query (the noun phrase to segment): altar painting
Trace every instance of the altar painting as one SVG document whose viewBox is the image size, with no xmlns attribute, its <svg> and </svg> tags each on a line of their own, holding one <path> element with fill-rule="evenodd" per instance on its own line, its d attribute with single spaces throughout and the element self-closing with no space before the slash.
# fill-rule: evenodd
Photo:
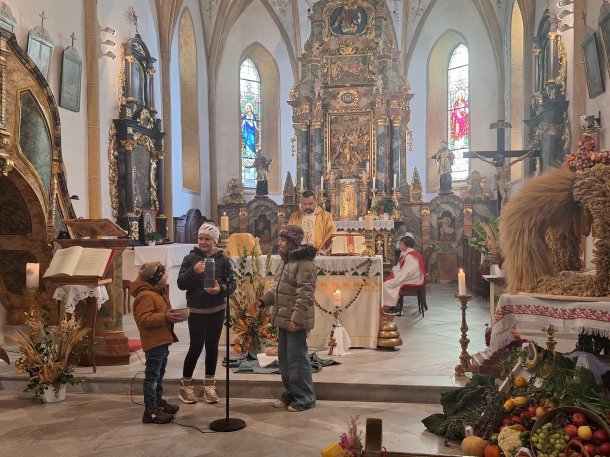
<svg viewBox="0 0 610 457">
<path fill-rule="evenodd" d="M 372 168 L 372 156 L 374 149 L 374 141 L 371 111 L 365 112 L 339 113 L 329 113 L 327 118 L 326 143 L 326 157 L 330 164 L 331 170 L 336 172 L 337 177 L 355 177 L 362 171 L 367 170 L 367 165 Z"/>
<path fill-rule="evenodd" d="M 340 86 L 356 84 L 369 84 L 371 80 L 372 70 L 368 54 L 360 55 L 332 56 L 327 60 L 328 75 L 327 76 L 329 85 L 334 86 Z"/>
<path fill-rule="evenodd" d="M 357 35 L 363 35 L 367 30 L 369 19 L 369 14 L 365 7 L 354 2 L 350 1 L 343 5 L 333 8 L 328 16 L 328 29 L 332 35 L 336 36 Z"/>
</svg>

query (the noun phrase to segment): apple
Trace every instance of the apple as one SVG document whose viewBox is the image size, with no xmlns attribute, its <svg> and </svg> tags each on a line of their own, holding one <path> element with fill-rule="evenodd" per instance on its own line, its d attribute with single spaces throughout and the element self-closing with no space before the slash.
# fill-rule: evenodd
<svg viewBox="0 0 610 457">
<path fill-rule="evenodd" d="M 484 457 L 501 457 L 502 455 L 501 451 L 498 445 L 494 444 L 488 444 L 484 449 Z"/>
<path fill-rule="evenodd" d="M 583 425 L 578 427 L 578 437 L 585 441 L 587 441 L 591 440 L 593 432 L 592 431 L 591 427 L 587 425 Z"/>
<path fill-rule="evenodd" d="M 568 424 L 564 426 L 564 432 L 569 438 L 573 438 L 577 436 L 578 434 L 578 429 L 575 425 L 571 424 Z"/>
<path fill-rule="evenodd" d="M 537 407 L 533 405 L 532 405 L 528 407 L 528 412 L 530 415 L 530 417 L 535 417 L 536 415 L 536 411 Z"/>
<path fill-rule="evenodd" d="M 578 427 L 583 426 L 587 424 L 587 420 L 585 415 L 581 413 L 577 412 L 572 415 L 572 418 L 571 423 Z"/>
<path fill-rule="evenodd" d="M 506 417 L 502 419 L 502 424 L 505 425 L 509 425 L 511 422 L 511 418 L 507 417 Z"/>
<path fill-rule="evenodd" d="M 596 446 L 590 443 L 584 445 L 584 448 L 590 456 L 595 456 L 597 451 L 597 450 Z"/>
<path fill-rule="evenodd" d="M 601 455 L 606 456 L 610 456 L 610 442 L 606 442 L 608 441 L 601 443 L 598 448 L 598 451 Z"/>
<path fill-rule="evenodd" d="M 599 429 L 595 431 L 594 431 L 592 435 L 592 441 L 599 444 L 603 442 L 608 441 L 609 438 L 607 433 L 603 429 Z"/>
</svg>

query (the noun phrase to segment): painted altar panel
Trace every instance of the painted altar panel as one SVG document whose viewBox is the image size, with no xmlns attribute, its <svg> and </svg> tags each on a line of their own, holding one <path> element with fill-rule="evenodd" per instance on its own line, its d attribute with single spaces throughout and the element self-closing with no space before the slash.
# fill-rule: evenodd
<svg viewBox="0 0 610 457">
<path fill-rule="evenodd" d="M 329 69 L 323 75 L 326 82 L 331 86 L 361 85 L 370 84 L 373 72 L 372 61 L 367 53 L 360 55 L 332 56 L 325 59 L 325 68 Z"/>
<path fill-rule="evenodd" d="M 375 151 L 373 130 L 372 115 L 371 111 L 359 111 L 361 112 L 329 113 L 327 117 L 326 128 L 326 147 L 327 155 L 326 159 L 330 164 L 330 171 L 335 171 L 338 177 L 354 177 L 367 170 L 374 162 L 374 151 Z"/>
</svg>

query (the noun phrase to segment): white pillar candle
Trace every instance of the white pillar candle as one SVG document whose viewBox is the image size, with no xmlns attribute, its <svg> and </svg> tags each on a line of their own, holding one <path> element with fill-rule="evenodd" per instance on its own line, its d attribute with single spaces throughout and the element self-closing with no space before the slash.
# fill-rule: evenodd
<svg viewBox="0 0 610 457">
<path fill-rule="evenodd" d="M 372 181 L 372 187 L 374 191 L 376 188 L 376 176 L 373 176 Z"/>
<path fill-rule="evenodd" d="M 229 218 L 226 214 L 224 212 L 220 219 L 220 230 L 228 232 L 229 230 Z"/>
<path fill-rule="evenodd" d="M 39 288 L 39 270 L 40 266 L 39 263 L 26 263 L 26 288 Z"/>
<path fill-rule="evenodd" d="M 393 176 L 393 188 L 396 188 L 397 186 L 397 176 L 396 172 Z"/>
<path fill-rule="evenodd" d="M 303 176 L 301 176 L 300 179 L 300 189 L 302 193 L 304 189 L 303 183 L 304 182 L 303 180 Z"/>
<path fill-rule="evenodd" d="M 331 170 L 331 163 L 330 159 L 327 163 L 327 172 L 330 172 Z"/>
<path fill-rule="evenodd" d="M 461 296 L 466 296 L 466 289 L 465 274 L 461 268 L 458 274 L 458 295 Z"/>
<path fill-rule="evenodd" d="M 333 305 L 337 307 L 340 306 L 341 306 L 342 299 L 341 295 L 341 291 L 337 289 L 333 294 L 332 301 L 333 301 Z"/>
<path fill-rule="evenodd" d="M 373 230 L 373 218 L 371 214 L 370 213 L 364 216 L 364 226 L 365 230 Z"/>
<path fill-rule="evenodd" d="M 324 178 L 325 177 L 321 176 L 320 181 L 320 191 L 323 191 L 324 189 Z"/>
</svg>

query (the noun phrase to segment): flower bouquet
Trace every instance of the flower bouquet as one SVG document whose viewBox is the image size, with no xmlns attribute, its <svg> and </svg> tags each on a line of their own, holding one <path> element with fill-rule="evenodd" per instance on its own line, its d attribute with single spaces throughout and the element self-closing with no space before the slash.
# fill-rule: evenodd
<svg viewBox="0 0 610 457">
<path fill-rule="evenodd" d="M 479 219 L 474 219 L 473 224 L 473 236 L 468 239 L 468 243 L 471 247 L 480 252 L 484 260 L 490 264 L 496 264 L 501 265 L 502 259 L 500 252 L 499 241 L 499 220 L 496 218 L 492 218 L 488 221 L 483 221 Z"/>
<path fill-rule="evenodd" d="M 361 431 L 358 430 L 359 416 L 354 417 L 356 418 L 351 418 L 348 422 L 348 428 L 347 432 L 341 434 L 339 443 L 334 443 L 330 445 L 321 452 L 322 457 L 358 457 L 362 454 L 363 446 L 361 436 Z"/>
<path fill-rule="evenodd" d="M 14 362 L 19 373 L 28 373 L 29 381 L 25 391 L 34 391 L 34 399 L 41 400 L 46 389 L 52 388 L 56 397 L 62 386 L 68 383 L 77 384 L 83 381 L 73 377 L 74 367 L 73 350 L 78 343 L 85 338 L 89 330 L 81 326 L 79 321 L 75 320 L 74 315 L 69 319 L 63 318 L 57 326 L 48 326 L 48 307 L 44 310 L 42 319 L 34 313 L 30 314 L 26 313 L 26 324 L 29 328 L 29 332 L 16 331 L 12 334 L 12 338 L 18 346 L 21 353 L 20 357 Z"/>
<path fill-rule="evenodd" d="M 270 315 L 270 308 L 261 308 L 257 309 L 251 305 L 255 299 L 263 295 L 268 281 L 267 275 L 271 265 L 271 254 L 266 255 L 265 272 L 261 271 L 258 254 L 259 242 L 257 237 L 255 245 L 249 256 L 246 248 L 241 252 L 236 270 L 236 290 L 230 297 L 231 318 L 230 323 L 235 336 L 233 348 L 238 354 L 247 352 L 258 353 L 263 349 L 264 344 L 277 342 L 277 329 L 272 327 Z"/>
</svg>

